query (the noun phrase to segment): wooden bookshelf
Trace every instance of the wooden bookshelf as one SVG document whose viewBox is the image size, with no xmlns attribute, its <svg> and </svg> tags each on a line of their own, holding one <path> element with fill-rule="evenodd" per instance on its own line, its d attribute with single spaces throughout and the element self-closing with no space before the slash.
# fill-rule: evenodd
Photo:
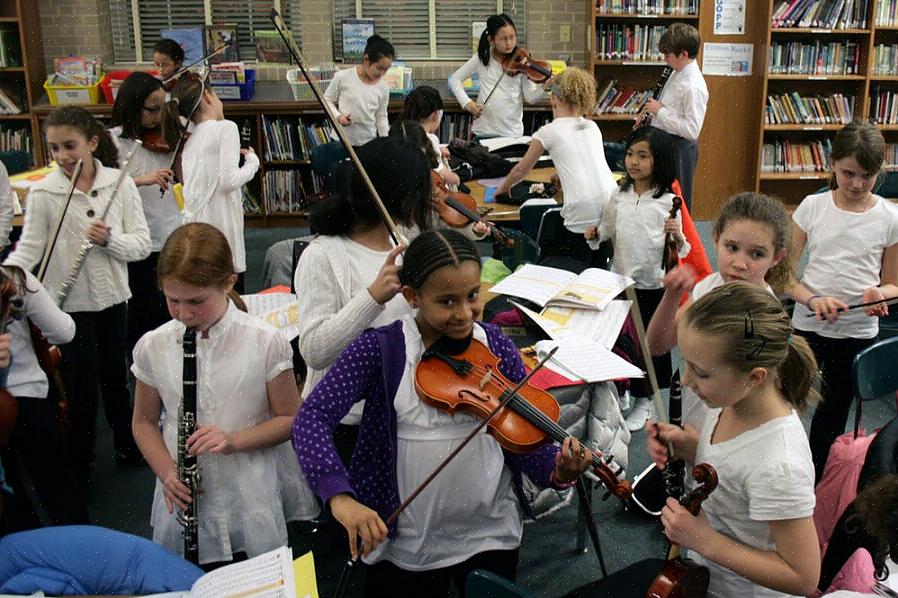
<svg viewBox="0 0 898 598">
<path fill-rule="evenodd" d="M 767 37 L 763 59 L 763 91 L 759 103 L 759 126 L 755 180 L 755 190 L 776 195 L 788 206 L 796 207 L 806 194 L 816 192 L 829 178 L 829 172 L 764 172 L 764 146 L 778 140 L 801 143 L 808 140 L 830 141 L 844 125 L 811 123 L 797 124 L 770 124 L 766 121 L 768 96 L 796 91 L 800 94 L 842 94 L 855 96 L 853 118 L 872 122 L 876 115 L 872 113 L 871 104 L 878 90 L 898 93 L 898 74 L 891 65 L 892 72 L 876 73 L 875 46 L 879 44 L 889 45 L 898 43 L 898 25 L 877 25 L 877 16 L 881 1 L 887 3 L 891 0 L 866 0 L 866 23 L 864 27 L 848 29 L 778 28 L 772 26 L 772 17 L 778 1 L 768 0 L 766 8 Z M 805 43 L 829 43 L 846 40 L 857 44 L 860 60 L 855 73 L 840 75 L 793 75 L 771 74 L 768 66 L 771 60 L 772 44 L 787 43 L 797 39 Z M 882 131 L 888 143 L 898 143 L 898 123 L 877 124 Z"/>
<path fill-rule="evenodd" d="M 38 8 L 38 3 L 31 0 L 6 0 L 0 4 L 0 28 L 14 31 L 12 43 L 18 43 L 14 53 L 21 58 L 21 65 L 0 67 L 0 88 L 23 111 L 19 114 L 8 114 L 0 115 L 0 128 L 22 130 L 31 137 L 33 148 L 32 161 L 36 155 L 36 151 L 39 132 L 36 121 L 32 117 L 32 108 L 43 93 L 43 84 L 46 78 L 46 74 Z"/>
</svg>

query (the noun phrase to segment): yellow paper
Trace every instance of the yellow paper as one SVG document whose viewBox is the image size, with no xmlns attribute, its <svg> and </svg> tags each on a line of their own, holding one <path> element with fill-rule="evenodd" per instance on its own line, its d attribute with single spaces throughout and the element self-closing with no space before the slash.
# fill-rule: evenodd
<svg viewBox="0 0 898 598">
<path fill-rule="evenodd" d="M 294 574 L 296 594 L 297 598 L 318 598 L 318 594 L 315 569 L 313 553 L 310 551 L 294 560 Z"/>
<path fill-rule="evenodd" d="M 184 208 L 183 186 L 181 183 L 177 183 L 172 186 L 172 192 L 175 200 L 179 208 L 179 211 L 183 212 Z"/>
</svg>

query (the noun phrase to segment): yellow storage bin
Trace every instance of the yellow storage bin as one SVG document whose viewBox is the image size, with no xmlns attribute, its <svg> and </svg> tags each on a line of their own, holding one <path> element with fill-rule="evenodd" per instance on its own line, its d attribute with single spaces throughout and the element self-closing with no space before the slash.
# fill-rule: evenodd
<svg viewBox="0 0 898 598">
<path fill-rule="evenodd" d="M 101 90 L 100 86 L 106 81 L 105 74 L 95 85 L 85 86 L 61 85 L 51 85 L 48 80 L 44 82 L 44 87 L 47 92 L 51 105 L 55 106 L 59 105 L 80 104 L 98 104 L 101 97 Z"/>
</svg>

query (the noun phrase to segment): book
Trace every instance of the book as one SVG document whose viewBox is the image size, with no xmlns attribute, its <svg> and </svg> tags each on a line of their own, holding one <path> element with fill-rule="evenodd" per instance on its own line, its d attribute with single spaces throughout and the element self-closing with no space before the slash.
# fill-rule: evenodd
<svg viewBox="0 0 898 598">
<path fill-rule="evenodd" d="M 530 300 L 540 306 L 576 307 L 602 310 L 618 295 L 635 282 L 630 278 L 596 268 L 590 268 L 577 275 L 564 270 L 531 264 L 526 264 L 491 288 L 491 292 L 519 297 Z"/>
<path fill-rule="evenodd" d="M 181 46 L 184 52 L 184 64 L 186 65 L 201 60 L 205 54 L 205 36 L 204 27 L 194 27 L 190 28 L 178 28 L 164 29 L 160 30 L 160 37 L 173 40 Z"/>
<path fill-rule="evenodd" d="M 289 598 L 318 598 L 313 556 L 310 552 L 294 560 L 290 549 L 285 546 L 244 561 L 228 565 L 205 574 L 195 582 L 189 591 L 171 592 L 151 595 L 151 598 L 219 598 L 223 596 L 247 596 Z"/>
<path fill-rule="evenodd" d="M 290 64 L 291 58 L 287 45 L 276 30 L 255 30 L 254 35 L 257 61 L 261 63 L 286 64 Z"/>
<path fill-rule="evenodd" d="M 209 63 L 213 64 L 237 62 L 241 59 L 239 57 L 238 24 L 214 24 L 205 26 L 205 44 L 207 52 L 211 53 L 223 47 L 228 46 L 224 51 L 209 58 Z"/>
<path fill-rule="evenodd" d="M 357 64 L 362 62 L 365 48 L 368 38 L 375 34 L 375 23 L 374 19 L 343 19 L 341 22 L 342 40 L 342 58 L 344 63 L 351 64 Z"/>
</svg>

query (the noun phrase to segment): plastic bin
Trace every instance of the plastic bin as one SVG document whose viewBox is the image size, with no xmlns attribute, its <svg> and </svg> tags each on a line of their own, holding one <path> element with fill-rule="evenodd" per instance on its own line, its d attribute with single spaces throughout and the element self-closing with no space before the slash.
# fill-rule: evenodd
<svg viewBox="0 0 898 598">
<path fill-rule="evenodd" d="M 47 92 L 51 105 L 55 106 L 69 104 L 98 104 L 101 94 L 100 87 L 106 80 L 105 74 L 97 84 L 88 86 L 56 85 L 51 85 L 49 78 L 44 82 L 44 87 Z"/>
<path fill-rule="evenodd" d="M 310 85 L 304 78 L 299 69 L 291 69 L 287 71 L 287 80 L 290 86 L 293 96 L 295 100 L 306 100 L 311 101 L 316 99 Z M 326 90 L 332 78 L 333 72 L 325 73 L 325 75 L 330 75 L 331 78 L 319 80 L 316 81 L 322 93 Z M 321 71 L 315 69 L 311 69 L 309 74 L 313 77 L 323 75 Z"/>
<path fill-rule="evenodd" d="M 114 103 L 117 95 L 118 89 L 121 84 L 133 71 L 129 70 L 118 70 L 107 73 L 105 79 L 102 81 L 100 86 L 107 103 L 112 104 Z"/>
<path fill-rule="evenodd" d="M 234 85 L 220 85 L 216 84 L 211 86 L 221 100 L 241 100 L 245 101 L 251 99 L 254 94 L 254 88 L 256 73 L 255 69 L 245 69 L 245 83 Z"/>
</svg>

